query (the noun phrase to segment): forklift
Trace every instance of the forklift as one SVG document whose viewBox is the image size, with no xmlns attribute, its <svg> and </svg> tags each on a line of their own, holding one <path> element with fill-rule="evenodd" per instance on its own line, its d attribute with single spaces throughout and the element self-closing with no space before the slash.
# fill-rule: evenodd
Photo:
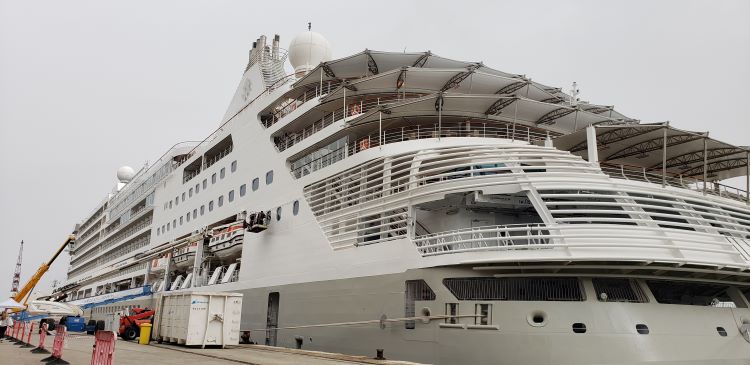
<svg viewBox="0 0 750 365">
<path fill-rule="evenodd" d="M 140 336 L 140 329 L 142 324 L 147 323 L 152 324 L 155 313 L 155 311 L 147 308 L 131 308 L 132 315 L 121 316 L 120 320 L 119 333 L 122 339 L 130 341 Z"/>
</svg>

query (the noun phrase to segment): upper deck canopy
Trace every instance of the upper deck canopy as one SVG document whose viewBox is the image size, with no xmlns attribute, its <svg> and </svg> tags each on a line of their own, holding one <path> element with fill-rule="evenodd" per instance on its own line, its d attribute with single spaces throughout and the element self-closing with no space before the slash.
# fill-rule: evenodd
<svg viewBox="0 0 750 365">
<path fill-rule="evenodd" d="M 706 177 L 710 180 L 720 180 L 747 175 L 750 150 L 747 146 L 737 146 L 711 138 L 705 133 L 681 130 L 672 127 L 667 123 L 655 123 L 651 124 L 605 125 L 594 125 L 599 162 L 606 163 L 634 166 L 648 170 L 662 171 L 665 160 L 667 174 L 674 176 L 702 178 L 706 166 Z M 557 137 L 554 141 L 554 146 L 584 157 L 589 155 L 586 130 L 582 129 L 573 133 Z"/>
</svg>

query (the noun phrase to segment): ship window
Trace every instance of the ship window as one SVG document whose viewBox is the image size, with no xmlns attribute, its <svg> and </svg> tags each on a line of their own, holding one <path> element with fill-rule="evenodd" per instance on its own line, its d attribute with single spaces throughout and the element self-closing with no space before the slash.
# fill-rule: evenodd
<svg viewBox="0 0 750 365">
<path fill-rule="evenodd" d="M 445 315 L 449 317 L 445 318 L 445 323 L 453 324 L 457 324 L 458 322 L 458 317 L 457 317 L 459 313 L 458 311 L 459 305 L 458 303 L 446 303 L 445 306 Z"/>
<path fill-rule="evenodd" d="M 433 291 L 425 281 L 420 279 L 421 280 L 409 280 L 405 282 L 406 287 L 405 292 L 405 317 L 416 317 L 416 301 L 433 301 L 437 297 Z M 416 324 L 414 320 L 405 321 L 405 329 L 414 329 Z"/>
<path fill-rule="evenodd" d="M 475 304 L 475 324 L 480 325 L 490 325 L 492 322 L 492 304 Z"/>
<path fill-rule="evenodd" d="M 259 177 L 258 179 L 257 177 L 253 179 L 252 184 L 252 189 L 253 191 L 257 191 L 259 187 Z"/>
<path fill-rule="evenodd" d="M 240 187 L 239 191 L 240 197 L 244 197 L 246 193 L 246 184 L 242 184 Z"/>
<path fill-rule="evenodd" d="M 224 199 L 223 195 L 221 196 L 219 196 L 217 200 L 218 200 L 218 205 L 219 207 L 223 206 Z"/>
<path fill-rule="evenodd" d="M 156 232 L 157 236 L 160 235 L 160 227 L 158 227 Z"/>
<path fill-rule="evenodd" d="M 636 281 L 632 279 L 608 278 L 593 278 L 592 280 L 597 297 L 598 300 L 602 302 L 621 302 L 644 303 L 648 302 L 647 298 Z"/>
<path fill-rule="evenodd" d="M 207 179 L 204 179 L 202 182 L 202 188 L 205 190 L 207 187 Z"/>
<path fill-rule="evenodd" d="M 201 205 L 200 210 L 200 215 L 202 216 L 204 214 L 205 210 L 205 205 Z"/>
<path fill-rule="evenodd" d="M 231 168 L 231 172 L 235 172 L 237 168 L 237 162 L 236 160 L 232 162 L 231 165 L 230 170 Z"/>
<path fill-rule="evenodd" d="M 185 217 L 187 222 L 189 222 L 191 218 L 191 215 L 189 211 L 186 215 L 186 217 Z"/>
<path fill-rule="evenodd" d="M 234 200 L 235 195 L 235 191 L 234 190 L 230 190 L 228 194 L 228 200 L 229 202 L 233 202 Z"/>
<path fill-rule="evenodd" d="M 734 301 L 728 293 L 729 287 L 724 285 L 700 283 L 648 280 L 647 284 L 658 303 L 684 305 L 705 306 L 729 308 L 744 307 L 744 303 L 738 303 Z"/>
<path fill-rule="evenodd" d="M 213 173 L 211 177 L 211 182 L 212 184 L 216 183 L 217 179 L 217 177 L 216 173 Z"/>
<path fill-rule="evenodd" d="M 174 203 L 175 201 L 175 206 L 179 204 L 179 196 L 177 196 L 176 198 L 175 196 Z"/>
<path fill-rule="evenodd" d="M 266 184 L 269 185 L 273 182 L 273 170 L 266 172 Z"/>
<path fill-rule="evenodd" d="M 282 208 L 280 207 L 278 207 L 276 211 L 276 220 L 279 221 L 281 220 L 281 216 Z"/>
<path fill-rule="evenodd" d="M 171 209 L 173 205 L 171 199 L 169 202 L 169 209 Z"/>
<path fill-rule="evenodd" d="M 189 190 L 188 196 L 191 197 L 193 196 L 193 190 L 192 186 Z"/>
<path fill-rule="evenodd" d="M 172 228 L 176 228 L 177 224 L 177 220 L 175 218 L 172 223 Z"/>
<path fill-rule="evenodd" d="M 194 209 L 192 213 L 192 218 L 195 219 L 197 218 L 197 209 Z"/>
<path fill-rule="evenodd" d="M 214 202 L 212 201 L 210 201 L 209 204 L 208 209 L 210 213 L 212 211 L 214 206 Z"/>
<path fill-rule="evenodd" d="M 458 300 L 487 300 L 510 301 L 581 301 L 585 299 L 578 278 L 505 278 L 476 277 L 472 278 L 446 278 L 442 282 Z"/>
<path fill-rule="evenodd" d="M 296 216 L 299 212 L 299 201 L 297 200 L 295 200 L 293 204 L 293 215 L 295 215 Z"/>
<path fill-rule="evenodd" d="M 183 218 L 181 215 L 179 219 L 179 224 L 182 225 L 183 223 Z"/>
<path fill-rule="evenodd" d="M 184 202 L 186 194 L 184 191 L 181 196 L 181 201 Z"/>
<path fill-rule="evenodd" d="M 225 168 L 221 168 L 220 171 L 220 177 L 222 180 L 225 176 Z"/>
</svg>

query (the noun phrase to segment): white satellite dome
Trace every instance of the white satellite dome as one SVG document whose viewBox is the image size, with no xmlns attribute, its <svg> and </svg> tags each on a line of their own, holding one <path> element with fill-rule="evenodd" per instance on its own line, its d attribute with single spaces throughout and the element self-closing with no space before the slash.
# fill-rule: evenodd
<svg viewBox="0 0 750 365">
<path fill-rule="evenodd" d="M 117 171 L 117 177 L 120 182 L 125 183 L 130 182 L 133 178 L 135 174 L 135 172 L 133 168 L 129 166 L 121 166 Z"/>
<path fill-rule="evenodd" d="M 305 73 L 316 67 L 319 63 L 327 61 L 331 59 L 331 44 L 320 34 L 312 31 L 308 31 L 298 35 L 291 40 L 288 51 L 288 57 L 291 64 L 294 69 L 296 74 L 300 75 Z"/>
</svg>

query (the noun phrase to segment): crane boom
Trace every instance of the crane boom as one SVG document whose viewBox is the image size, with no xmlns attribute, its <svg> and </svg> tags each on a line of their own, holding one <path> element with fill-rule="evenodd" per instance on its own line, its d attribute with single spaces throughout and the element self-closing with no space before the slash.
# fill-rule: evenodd
<svg viewBox="0 0 750 365">
<path fill-rule="evenodd" d="M 14 297 L 13 299 L 17 302 L 21 303 L 36 285 L 42 277 L 48 270 L 52 264 L 67 246 L 75 241 L 75 235 L 69 235 L 67 239 L 64 242 L 53 255 L 48 262 L 42 264 L 34 274 L 23 287 Z"/>
</svg>

